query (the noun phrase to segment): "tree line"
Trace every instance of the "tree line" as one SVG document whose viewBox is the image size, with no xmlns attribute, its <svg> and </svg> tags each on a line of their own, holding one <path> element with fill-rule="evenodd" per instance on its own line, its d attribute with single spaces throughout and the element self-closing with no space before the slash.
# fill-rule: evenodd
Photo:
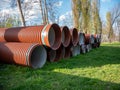
<svg viewBox="0 0 120 90">
<path fill-rule="evenodd" d="M 113 41 L 117 41 L 119 40 L 120 42 L 120 8 L 119 10 L 120 6 L 120 3 L 117 4 L 119 5 L 114 6 L 114 8 L 107 12 L 106 15 L 106 22 L 105 20 L 101 20 L 100 15 L 100 0 L 72 0 L 72 10 L 74 18 L 74 27 L 75 27 L 82 32 L 86 33 L 87 34 L 100 34 L 102 37 L 102 41 L 107 41 L 111 42 Z M 116 34 L 117 32 L 118 34 L 118 35 Z"/>
<path fill-rule="evenodd" d="M 72 17 L 70 16 L 67 17 L 66 20 L 64 20 L 63 24 L 65 25 L 71 23 L 70 21 L 74 20 L 73 21 L 74 27 L 78 29 L 81 32 L 83 32 L 87 34 L 98 34 L 102 35 L 102 40 L 104 41 L 108 41 L 110 42 L 115 41 L 115 37 L 119 38 L 119 42 L 120 40 L 120 3 L 117 5 L 112 9 L 106 13 L 106 21 L 101 20 L 100 15 L 100 7 L 101 5 L 100 0 L 71 0 L 72 12 Z M 40 12 L 40 16 L 41 16 L 39 20 L 42 20 L 40 24 L 46 24 L 51 22 L 60 24 L 59 23 L 59 17 L 60 17 L 58 8 L 54 5 L 52 5 L 56 3 L 61 0 L 28 0 L 26 3 L 26 0 L 9 0 L 12 2 L 9 2 L 11 8 L 18 8 L 19 14 L 20 15 L 13 15 L 6 13 L 4 13 L 4 16 L 0 11 L 0 27 L 5 27 L 22 26 L 26 26 L 27 20 L 29 18 L 33 16 L 34 16 L 34 14 L 30 14 L 30 11 L 35 10 L 39 12 Z M 29 25 L 33 25 L 32 21 L 28 23 L 32 23 Z M 116 31 L 118 35 L 116 37 Z M 5 0 L 6 2 L 7 3 L 8 3 L 7 0 Z M 37 3 L 38 7 L 36 7 L 36 5 Z M 34 25 L 36 25 L 35 22 Z M 74 19 L 71 19 L 72 18 Z"/>
</svg>

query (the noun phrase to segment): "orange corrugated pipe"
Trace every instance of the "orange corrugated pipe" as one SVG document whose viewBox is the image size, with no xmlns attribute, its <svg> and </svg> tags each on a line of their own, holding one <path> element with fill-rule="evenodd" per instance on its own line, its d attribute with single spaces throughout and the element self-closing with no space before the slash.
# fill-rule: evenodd
<svg viewBox="0 0 120 90">
<path fill-rule="evenodd" d="M 65 54 L 65 48 L 62 44 L 57 50 L 49 49 L 47 50 L 48 56 L 47 60 L 51 62 L 55 62 L 59 61 L 59 60 L 64 58 Z"/>
<path fill-rule="evenodd" d="M 47 60 L 50 62 L 54 62 L 54 61 L 56 57 L 56 50 L 50 49 L 48 49 L 47 52 Z"/>
<path fill-rule="evenodd" d="M 38 44 L 28 43 L 18 43 L 8 42 L 6 43 L 0 43 L 0 61 L 3 62 L 9 63 L 12 64 L 18 64 L 24 66 L 28 66 L 34 68 L 39 68 L 43 67 L 46 61 L 47 56 L 46 51 L 44 47 Z"/>
<path fill-rule="evenodd" d="M 62 41 L 61 41 L 64 47 L 67 47 L 70 43 L 70 37 L 71 39 L 70 34 L 70 32 L 68 27 L 66 26 L 62 27 L 61 26 L 62 39 Z"/>
<path fill-rule="evenodd" d="M 76 28 L 72 28 L 74 29 L 70 29 L 71 39 L 71 43 L 74 47 L 75 46 L 78 44 L 78 32 Z"/>
<path fill-rule="evenodd" d="M 85 42 L 86 46 L 88 44 L 94 44 L 95 38 L 94 40 L 94 35 L 89 34 L 85 34 Z"/>
<path fill-rule="evenodd" d="M 85 34 L 80 32 L 78 33 L 79 39 L 79 44 L 80 46 L 84 44 L 85 44 Z"/>
<path fill-rule="evenodd" d="M 65 54 L 64 58 L 70 58 L 71 54 L 71 50 L 69 49 L 71 49 L 69 45 L 68 47 L 65 48 Z"/>
<path fill-rule="evenodd" d="M 56 24 L 47 24 L 47 25 L 31 26 L 26 27 L 22 27 L 6 28 L 0 28 L 0 42 L 22 42 L 27 43 L 25 42 L 30 43 L 38 43 L 44 45 L 53 49 L 54 50 L 58 49 L 60 47 L 61 43 L 61 32 L 60 27 Z"/>
</svg>

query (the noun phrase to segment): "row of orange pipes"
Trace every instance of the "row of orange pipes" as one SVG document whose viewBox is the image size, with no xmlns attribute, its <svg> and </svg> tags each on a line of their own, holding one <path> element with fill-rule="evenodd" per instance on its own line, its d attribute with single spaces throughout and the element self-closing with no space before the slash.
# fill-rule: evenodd
<svg viewBox="0 0 120 90">
<path fill-rule="evenodd" d="M 99 47 L 100 43 L 100 39 L 98 35 L 94 35 L 86 34 L 78 32 L 77 28 L 69 29 L 67 26 L 61 27 L 57 24 L 48 24 L 46 25 L 32 26 L 22 27 L 4 28 L 0 28 L 0 62 L 5 63 L 16 64 L 24 66 L 28 66 L 34 68 L 39 68 L 43 67 L 47 60 L 51 62 L 58 61 L 63 58 L 69 58 L 69 57 L 78 55 L 81 51 L 84 53 L 85 53 L 87 48 L 90 49 L 90 45 L 92 47 Z"/>
</svg>

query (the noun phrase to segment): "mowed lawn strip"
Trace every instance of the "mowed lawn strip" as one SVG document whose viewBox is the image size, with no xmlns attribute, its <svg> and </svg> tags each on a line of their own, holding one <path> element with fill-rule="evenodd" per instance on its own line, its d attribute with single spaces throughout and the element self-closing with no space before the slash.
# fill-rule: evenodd
<svg viewBox="0 0 120 90">
<path fill-rule="evenodd" d="M 37 70 L 26 67 L 19 66 L 15 65 L 12 65 L 0 64 L 0 90 L 46 90 L 120 90 L 120 43 L 114 43 L 108 44 L 110 43 L 104 43 L 106 44 L 102 44 L 100 48 L 97 48 L 90 51 L 89 53 L 85 54 L 81 54 L 75 57 L 70 58 L 68 59 L 64 59 L 58 62 L 52 63 L 47 62 L 45 66 L 41 69 L 37 69 Z"/>
</svg>

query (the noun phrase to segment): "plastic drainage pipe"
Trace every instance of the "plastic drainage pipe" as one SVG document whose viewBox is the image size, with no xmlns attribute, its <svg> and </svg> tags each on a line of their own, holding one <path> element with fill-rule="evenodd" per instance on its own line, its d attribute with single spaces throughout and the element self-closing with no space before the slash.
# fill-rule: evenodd
<svg viewBox="0 0 120 90">
<path fill-rule="evenodd" d="M 71 55 L 73 56 L 77 56 L 78 54 L 77 46 L 72 46 L 71 49 Z"/>
<path fill-rule="evenodd" d="M 69 46 L 65 48 L 65 54 L 64 58 L 70 58 L 71 52 L 70 47 Z"/>
<path fill-rule="evenodd" d="M 60 48 L 56 50 L 56 56 L 54 61 L 56 62 L 60 60 L 62 55 L 62 47 L 58 47 Z"/>
<path fill-rule="evenodd" d="M 51 50 L 47 50 L 47 60 L 50 62 L 54 62 L 54 61 L 56 57 L 56 50 L 49 49 Z"/>
<path fill-rule="evenodd" d="M 95 43 L 95 40 L 94 35 L 90 35 L 90 43 L 93 44 Z"/>
<path fill-rule="evenodd" d="M 94 43 L 98 43 L 99 42 L 99 38 L 97 34 L 93 35 L 94 37 Z"/>
<path fill-rule="evenodd" d="M 61 46 L 62 50 L 61 55 L 61 59 L 64 59 L 65 55 L 65 47 L 63 46 Z"/>
<path fill-rule="evenodd" d="M 86 47 L 86 52 L 89 52 L 90 50 L 90 44 L 87 44 Z"/>
<path fill-rule="evenodd" d="M 39 68 L 43 67 L 46 61 L 47 55 L 46 51 L 44 47 L 38 44 L 26 43 L 14 43 L 8 42 L 10 43 L 0 43 L 0 52 L 1 50 L 0 57 L 0 61 L 12 64 L 18 64 L 24 66 L 28 66 L 34 68 Z"/>
<path fill-rule="evenodd" d="M 61 41 L 64 47 L 67 47 L 70 43 L 70 32 L 68 27 L 66 26 L 62 27 L 61 26 L 62 39 L 62 41 Z"/>
<path fill-rule="evenodd" d="M 62 57 L 63 52 L 62 54 L 63 50 L 63 49 L 60 45 L 59 49 L 55 50 L 49 49 L 51 50 L 47 50 L 47 56 L 48 56 L 47 60 L 51 62 L 55 62 L 59 61 Z M 64 55 L 63 54 L 63 56 L 64 56 Z"/>
<path fill-rule="evenodd" d="M 75 46 L 78 44 L 78 32 L 76 28 L 72 28 L 74 29 L 70 29 L 71 39 L 71 43 L 74 47 Z"/>
<path fill-rule="evenodd" d="M 94 40 L 94 36 L 95 35 L 85 34 L 85 42 L 86 46 L 88 44 L 94 44 L 95 38 Z"/>
<path fill-rule="evenodd" d="M 44 45 L 53 49 L 54 50 L 58 49 L 60 47 L 61 43 L 61 32 L 60 27 L 56 24 L 46 24 L 48 25 L 33 26 L 23 27 L 7 28 L 0 28 L 0 41 L 3 42 L 22 42 L 27 43 L 25 42 L 30 43 L 38 43 L 42 45 Z"/>
<path fill-rule="evenodd" d="M 85 35 L 86 34 L 82 33 L 79 32 L 78 36 L 79 34 L 79 45 L 81 45 L 85 44 Z"/>
<path fill-rule="evenodd" d="M 76 46 L 77 54 L 78 56 L 80 53 L 80 45 L 78 45 Z"/>
<path fill-rule="evenodd" d="M 85 34 L 85 42 L 86 46 L 88 44 L 90 44 L 90 34 Z"/>
<path fill-rule="evenodd" d="M 86 45 L 81 45 L 81 53 L 85 54 L 86 52 Z"/>
</svg>

